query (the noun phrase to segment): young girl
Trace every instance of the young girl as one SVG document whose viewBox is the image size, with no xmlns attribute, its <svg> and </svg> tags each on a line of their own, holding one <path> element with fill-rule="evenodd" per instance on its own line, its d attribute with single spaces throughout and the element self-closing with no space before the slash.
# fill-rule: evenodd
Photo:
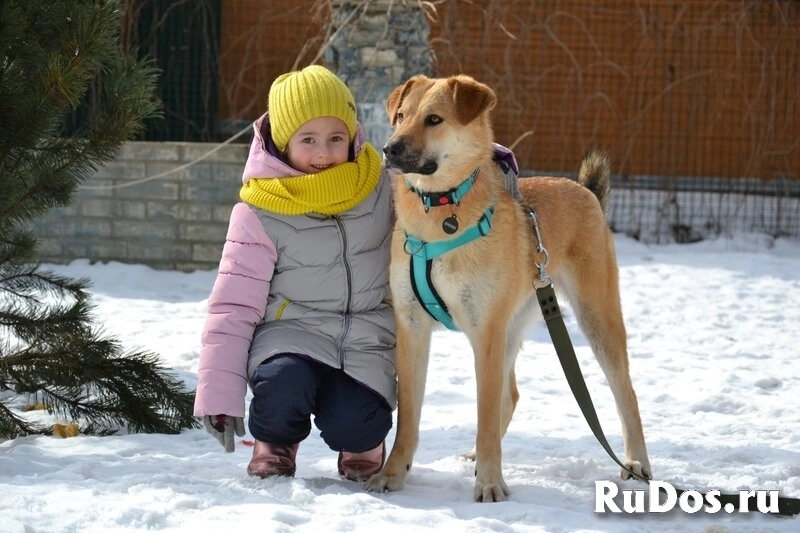
<svg viewBox="0 0 800 533">
<path fill-rule="evenodd" d="M 252 390 L 248 424 L 255 443 L 247 474 L 262 477 L 294 475 L 298 446 L 311 432 L 311 416 L 329 448 L 339 452 L 338 472 L 350 480 L 363 480 L 380 470 L 385 456 L 384 440 L 391 427 L 396 398 L 396 381 L 394 365 L 395 325 L 389 298 L 389 248 L 393 219 L 391 185 L 377 151 L 364 140 L 352 94 L 340 79 L 322 66 L 311 66 L 279 76 L 270 88 L 267 113 L 254 123 L 255 134 L 244 171 L 240 202 L 233 209 L 216 281 L 210 294 L 199 362 L 195 415 L 203 418 L 206 429 L 231 453 L 234 449 L 234 435 L 244 436 L 244 402 L 248 384 Z"/>
</svg>

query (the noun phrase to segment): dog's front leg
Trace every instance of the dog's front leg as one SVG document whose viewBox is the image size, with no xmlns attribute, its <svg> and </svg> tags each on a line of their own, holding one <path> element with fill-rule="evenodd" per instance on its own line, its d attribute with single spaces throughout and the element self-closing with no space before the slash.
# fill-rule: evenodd
<svg viewBox="0 0 800 533">
<path fill-rule="evenodd" d="M 404 486 L 407 473 L 411 466 L 419 440 L 419 427 L 427 373 L 432 323 L 426 317 L 414 324 L 425 324 L 412 329 L 407 322 L 398 317 L 398 324 L 396 354 L 396 366 L 398 382 L 398 407 L 397 432 L 391 452 L 382 471 L 371 477 L 366 484 L 368 490 L 383 492 L 401 490 Z"/>
<path fill-rule="evenodd" d="M 476 454 L 474 500 L 482 502 L 495 502 L 504 501 L 510 492 L 502 476 L 502 453 L 501 442 L 505 429 L 503 421 L 503 396 L 508 386 L 505 368 L 506 350 L 506 335 L 491 333 L 503 330 L 489 327 L 482 332 L 480 338 L 472 339 L 475 353 L 475 364 L 477 384 L 478 408 L 477 436 L 475 450 Z"/>
</svg>

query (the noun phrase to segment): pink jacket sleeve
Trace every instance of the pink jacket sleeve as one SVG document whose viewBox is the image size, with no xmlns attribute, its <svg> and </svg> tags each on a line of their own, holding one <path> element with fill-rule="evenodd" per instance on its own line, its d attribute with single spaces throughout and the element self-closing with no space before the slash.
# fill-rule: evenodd
<svg viewBox="0 0 800 533">
<path fill-rule="evenodd" d="M 254 330 L 265 314 L 268 292 L 277 257 L 275 246 L 266 233 L 261 222 L 249 206 L 243 203 L 239 203 L 234 206 L 216 280 L 208 300 L 208 314 L 202 336 L 198 372 L 198 383 L 194 408 L 195 416 L 223 414 L 244 418 L 244 400 L 247 390 L 247 370 L 248 354 Z"/>
</svg>

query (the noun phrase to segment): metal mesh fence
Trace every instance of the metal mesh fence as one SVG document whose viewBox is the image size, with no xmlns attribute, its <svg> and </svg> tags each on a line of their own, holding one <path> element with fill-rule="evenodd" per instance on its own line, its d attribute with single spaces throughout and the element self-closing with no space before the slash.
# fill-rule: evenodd
<svg viewBox="0 0 800 533">
<path fill-rule="evenodd" d="M 619 175 L 706 176 L 733 178 L 800 178 L 800 92 L 796 88 L 800 78 L 800 5 L 796 2 L 724 1 L 585 1 L 533 2 L 525 0 L 508 0 L 483 3 L 446 2 L 442 8 L 441 23 L 432 27 L 438 70 L 442 75 L 466 70 L 494 87 L 502 102 L 495 115 L 496 130 L 510 142 L 527 132 L 533 133 L 519 145 L 529 147 L 525 167 L 557 170 L 568 168 L 577 153 L 593 142 L 612 151 Z"/>
<path fill-rule="evenodd" d="M 800 1 L 703 0 L 559 0 L 447 0 L 427 4 L 436 8 L 426 30 L 435 59 L 434 75 L 467 73 L 495 88 L 499 102 L 493 116 L 497 141 L 513 146 L 523 168 L 532 171 L 572 175 L 581 154 L 594 144 L 609 150 L 614 164 L 615 196 L 613 225 L 638 237 L 644 221 L 654 218 L 655 236 L 687 241 L 736 229 L 800 237 L 800 75 Z M 238 131 L 263 112 L 269 84 L 280 73 L 321 59 L 330 35 L 331 12 L 342 4 L 367 5 L 369 0 L 237 0 L 129 0 L 125 37 L 156 59 L 164 71 L 160 92 L 166 108 L 165 120 L 149 125 L 147 140 L 220 141 Z M 375 20 L 375 42 L 382 33 L 381 20 Z"/>
</svg>

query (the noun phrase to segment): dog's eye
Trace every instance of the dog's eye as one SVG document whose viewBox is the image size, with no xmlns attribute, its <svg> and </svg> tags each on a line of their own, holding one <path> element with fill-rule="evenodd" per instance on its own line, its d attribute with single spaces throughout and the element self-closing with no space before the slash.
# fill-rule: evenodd
<svg viewBox="0 0 800 533">
<path fill-rule="evenodd" d="M 428 126 L 434 126 L 439 124 L 443 122 L 443 118 L 437 115 L 427 115 L 425 121 L 425 125 Z"/>
<path fill-rule="evenodd" d="M 402 123 L 404 117 L 403 113 L 399 112 L 396 115 L 396 122 L 398 123 Z"/>
</svg>

